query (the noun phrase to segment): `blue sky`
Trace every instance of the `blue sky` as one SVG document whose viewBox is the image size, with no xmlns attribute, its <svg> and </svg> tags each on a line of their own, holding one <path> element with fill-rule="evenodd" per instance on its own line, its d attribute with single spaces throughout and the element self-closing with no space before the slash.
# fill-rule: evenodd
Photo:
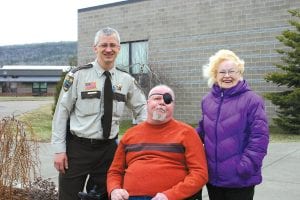
<svg viewBox="0 0 300 200">
<path fill-rule="evenodd" d="M 66 41 L 77 41 L 77 9 L 116 2 L 122 0 L 5 0 L 0 2 L 0 25 L 1 29 L 0 34 L 0 46 L 8 45 L 23 44 Z"/>
</svg>

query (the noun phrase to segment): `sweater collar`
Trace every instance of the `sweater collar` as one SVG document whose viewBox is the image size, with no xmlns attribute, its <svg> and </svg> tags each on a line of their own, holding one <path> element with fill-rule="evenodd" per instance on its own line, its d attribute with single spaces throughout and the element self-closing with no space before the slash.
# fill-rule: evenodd
<svg viewBox="0 0 300 200">
<path fill-rule="evenodd" d="M 149 126 L 156 129 L 161 129 L 165 127 L 174 122 L 174 119 L 173 119 L 169 120 L 169 121 L 162 124 L 151 124 L 146 121 L 145 122 L 146 126 Z"/>
</svg>

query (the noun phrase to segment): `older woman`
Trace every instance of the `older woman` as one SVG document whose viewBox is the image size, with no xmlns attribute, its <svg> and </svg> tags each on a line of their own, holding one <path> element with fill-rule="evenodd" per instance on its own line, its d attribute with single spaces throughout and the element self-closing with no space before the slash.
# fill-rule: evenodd
<svg viewBox="0 0 300 200">
<path fill-rule="evenodd" d="M 209 78 L 209 85 L 213 88 L 203 99 L 201 103 L 202 115 L 197 131 L 204 142 L 208 165 L 209 177 L 209 181 L 207 187 L 210 200 L 252 200 L 254 195 L 254 186 L 262 182 L 261 169 L 263 159 L 267 152 L 267 148 L 269 140 L 269 135 L 267 119 L 262 98 L 252 91 L 247 83 L 243 78 L 244 68 L 244 61 L 239 58 L 235 53 L 229 50 L 220 50 L 214 55 L 210 57 L 206 70 Z"/>
</svg>

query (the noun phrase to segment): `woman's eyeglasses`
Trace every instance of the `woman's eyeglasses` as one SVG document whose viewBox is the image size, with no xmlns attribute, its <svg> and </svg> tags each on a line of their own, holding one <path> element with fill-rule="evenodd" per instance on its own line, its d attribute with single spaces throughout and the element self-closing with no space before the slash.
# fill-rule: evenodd
<svg viewBox="0 0 300 200">
<path fill-rule="evenodd" d="M 222 71 L 224 70 L 218 72 L 218 74 L 222 77 L 226 76 L 228 73 L 228 76 L 233 76 L 238 73 L 240 72 L 238 71 L 232 70 L 224 71 L 226 70 Z"/>
</svg>

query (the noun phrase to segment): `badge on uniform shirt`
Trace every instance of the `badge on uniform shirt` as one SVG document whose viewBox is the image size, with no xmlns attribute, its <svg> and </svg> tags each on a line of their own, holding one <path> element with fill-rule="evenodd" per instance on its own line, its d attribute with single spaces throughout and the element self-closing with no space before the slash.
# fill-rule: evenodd
<svg viewBox="0 0 300 200">
<path fill-rule="evenodd" d="M 114 85 L 114 89 L 117 90 L 121 91 L 122 87 L 122 85 L 120 84 L 116 84 L 118 85 Z"/>
<path fill-rule="evenodd" d="M 65 92 L 67 92 L 69 88 L 70 88 L 73 83 L 74 77 L 69 74 L 67 74 L 64 80 L 63 84 L 63 88 Z"/>
</svg>

